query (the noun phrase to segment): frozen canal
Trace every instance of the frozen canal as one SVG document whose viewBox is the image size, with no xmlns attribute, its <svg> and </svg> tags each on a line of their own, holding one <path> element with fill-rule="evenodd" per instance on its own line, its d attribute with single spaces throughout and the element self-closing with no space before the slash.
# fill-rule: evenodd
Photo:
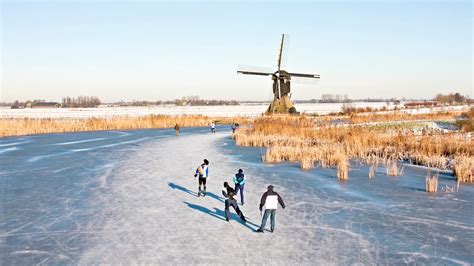
<svg viewBox="0 0 474 266">
<path fill-rule="evenodd" d="M 425 170 L 408 167 L 402 177 L 388 177 L 382 174 L 383 168 L 372 181 L 367 178 L 368 169 L 353 165 L 348 183 L 334 180 L 334 171 L 329 169 L 316 169 L 304 172 L 293 164 L 265 165 L 260 162 L 263 149 L 234 147 L 227 127 L 218 129 L 218 134 L 209 134 L 207 129 L 183 129 L 181 137 L 174 136 L 174 129 L 54 134 L 0 139 L 0 265 L 63 264 L 194 264 L 198 263 L 229 264 L 365 264 L 474 264 L 474 185 L 463 185 L 458 193 L 445 193 L 429 194 L 424 191 Z M 222 181 L 231 181 L 232 176 L 241 167 L 247 176 L 246 204 L 241 208 L 250 221 L 246 224 L 240 223 L 234 213 L 230 223 L 225 222 L 221 192 Z M 258 234 L 253 231 L 260 222 L 259 199 L 268 184 L 273 184 L 285 201 L 287 208 L 278 210 L 275 233 Z M 196 198 L 197 182 L 193 175 L 195 168 L 206 157 L 210 162 L 207 197 Z M 440 175 L 440 186 L 455 184 L 452 176 Z"/>
</svg>

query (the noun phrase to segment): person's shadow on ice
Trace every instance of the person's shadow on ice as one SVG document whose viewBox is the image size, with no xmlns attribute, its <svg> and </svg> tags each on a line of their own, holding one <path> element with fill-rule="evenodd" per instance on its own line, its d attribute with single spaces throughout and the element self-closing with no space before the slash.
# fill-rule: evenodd
<svg viewBox="0 0 474 266">
<path fill-rule="evenodd" d="M 168 186 L 173 189 L 177 189 L 184 192 L 196 197 L 198 197 L 197 193 L 186 188 L 171 182 L 168 182 Z M 211 192 L 206 192 L 206 195 L 223 203 L 225 202 L 224 198 L 221 197 Z"/>
<path fill-rule="evenodd" d="M 206 192 L 206 195 L 219 201 L 223 203 L 225 202 L 225 199 L 211 192 Z"/>
<path fill-rule="evenodd" d="M 168 186 L 173 189 L 177 189 L 189 194 L 193 196 L 198 197 L 197 193 L 186 188 L 175 184 L 170 182 L 168 182 Z"/>
<path fill-rule="evenodd" d="M 214 207 L 214 211 L 211 210 L 205 207 L 187 202 L 184 202 L 189 208 L 194 209 L 209 215 L 215 218 L 219 219 L 223 221 L 226 221 L 225 217 L 225 213 L 223 210 Z M 247 220 L 247 223 L 242 222 L 240 218 L 237 214 L 233 213 L 231 213 L 231 220 L 234 220 L 238 222 L 252 231 L 255 231 L 255 228 L 258 228 L 259 226 Z"/>
</svg>

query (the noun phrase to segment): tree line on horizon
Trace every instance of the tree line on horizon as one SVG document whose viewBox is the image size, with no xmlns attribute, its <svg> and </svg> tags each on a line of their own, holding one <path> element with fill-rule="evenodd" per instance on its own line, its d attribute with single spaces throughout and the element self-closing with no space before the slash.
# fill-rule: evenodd
<svg viewBox="0 0 474 266">
<path fill-rule="evenodd" d="M 97 96 L 79 96 L 77 97 L 64 97 L 61 102 L 48 102 L 44 100 L 29 100 L 22 102 L 17 100 L 12 103 L 4 102 L 0 102 L 0 106 L 9 106 L 13 109 L 22 108 L 49 107 L 78 108 L 91 108 L 101 106 L 102 102 Z M 164 101 L 137 101 L 135 100 L 127 102 L 123 101 L 110 103 L 107 103 L 108 106 L 142 106 L 165 105 L 188 106 L 208 106 L 231 105 L 239 105 L 243 102 L 262 102 L 260 101 L 248 101 L 226 100 L 211 100 L 201 99 L 197 96 L 189 96 L 174 100 Z M 474 102 L 468 97 L 456 92 L 457 93 L 442 94 L 438 94 L 431 100 L 441 105 L 469 104 Z M 305 100 L 295 100 L 295 103 L 349 103 L 357 101 L 378 102 L 394 102 L 401 101 L 394 98 L 388 99 L 371 99 L 371 98 L 355 100 L 345 97 L 339 101 L 338 99 L 324 99 L 319 100 L 315 99 Z M 403 101 L 419 102 L 422 101 L 430 101 L 428 100 L 407 100 L 403 97 Z"/>
<path fill-rule="evenodd" d="M 445 94 L 437 94 L 434 99 L 437 102 L 441 104 L 457 104 L 468 103 L 472 100 L 467 96 L 464 96 L 457 92 L 456 93 L 452 93 L 444 95 Z"/>
<path fill-rule="evenodd" d="M 68 108 L 90 108 L 97 107 L 101 104 L 101 100 L 97 97 L 93 96 L 78 96 L 77 98 L 65 97 L 62 99 L 62 103 L 61 107 Z"/>
</svg>

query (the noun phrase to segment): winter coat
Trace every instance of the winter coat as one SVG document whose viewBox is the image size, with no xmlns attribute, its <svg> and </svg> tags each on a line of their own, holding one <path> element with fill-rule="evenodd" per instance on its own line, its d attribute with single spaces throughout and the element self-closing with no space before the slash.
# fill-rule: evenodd
<svg viewBox="0 0 474 266">
<path fill-rule="evenodd" d="M 209 173 L 208 167 L 209 166 L 205 164 L 201 164 L 196 170 L 196 174 L 200 175 L 198 176 L 200 177 L 207 178 Z"/>
<path fill-rule="evenodd" d="M 270 188 L 262 195 L 259 207 L 261 211 L 264 206 L 265 208 L 263 209 L 272 209 L 276 210 L 277 208 L 278 203 L 283 207 L 281 208 L 285 208 L 285 205 L 281 197 L 278 193 L 274 192 L 272 188 Z"/>
<path fill-rule="evenodd" d="M 226 191 L 223 190 L 222 193 L 225 198 L 229 198 L 230 200 L 234 200 L 235 192 L 235 191 L 232 187 L 228 186 L 227 188 L 226 186 Z"/>
<path fill-rule="evenodd" d="M 233 180 L 234 184 L 237 185 L 244 185 L 245 183 L 245 178 L 243 173 L 236 173 L 238 174 L 234 175 Z"/>
</svg>

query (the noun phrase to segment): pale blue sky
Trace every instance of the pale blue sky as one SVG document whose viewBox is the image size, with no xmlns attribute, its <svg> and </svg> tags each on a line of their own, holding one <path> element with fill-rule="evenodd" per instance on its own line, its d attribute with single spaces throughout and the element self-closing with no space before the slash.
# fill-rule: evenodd
<svg viewBox="0 0 474 266">
<path fill-rule="evenodd" d="M 318 98 L 324 93 L 344 93 L 353 98 L 371 97 L 426 98 L 436 94 L 456 91 L 473 96 L 472 2 L 468 1 L 431 2 L 387 1 L 313 2 L 263 2 L 257 3 L 189 2 L 123 1 L 119 3 L 108 1 L 33 1 L 2 1 L 1 24 L 2 77 L 0 101 L 32 99 L 60 100 L 62 96 L 95 95 L 106 101 L 127 100 L 163 100 L 195 95 L 208 99 L 268 100 L 271 96 L 270 78 L 236 75 L 236 67 L 240 65 L 275 67 L 281 33 L 290 34 L 287 67 L 294 72 L 320 73 L 321 79 L 318 84 L 297 84 L 293 86 L 294 99 Z"/>
</svg>

